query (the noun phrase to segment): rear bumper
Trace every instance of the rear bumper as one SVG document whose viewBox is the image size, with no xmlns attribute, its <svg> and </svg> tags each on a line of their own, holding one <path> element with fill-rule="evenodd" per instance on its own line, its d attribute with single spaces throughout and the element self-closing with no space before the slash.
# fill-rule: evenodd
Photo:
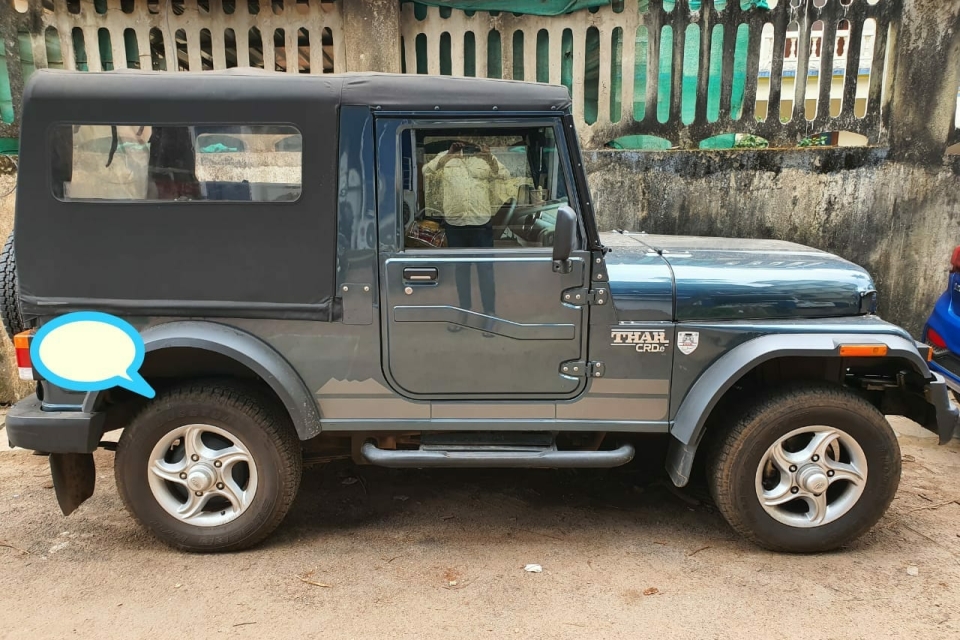
<svg viewBox="0 0 960 640">
<path fill-rule="evenodd" d="M 934 372 L 935 380 L 928 383 L 927 391 L 928 401 L 935 407 L 935 424 L 923 425 L 939 434 L 940 443 L 945 444 L 953 437 L 960 437 L 960 410 L 950 403 L 947 383 L 943 376 Z"/>
<path fill-rule="evenodd" d="M 933 360 L 928 363 L 931 370 L 941 375 L 944 379 L 947 386 L 955 392 L 960 393 L 960 358 L 948 351 L 940 351 L 934 355 Z"/>
<path fill-rule="evenodd" d="M 34 394 L 12 406 L 6 417 L 6 430 L 8 440 L 11 446 L 50 453 L 91 453 L 97 449 L 104 431 L 105 413 L 86 413 L 79 411 L 44 411 L 41 406 L 41 402 Z"/>
<path fill-rule="evenodd" d="M 935 331 L 945 343 L 947 349 L 936 349 L 933 360 L 929 364 L 930 369 L 942 375 L 950 389 L 960 393 L 960 355 L 960 322 L 960 318 L 952 302 L 952 288 L 954 276 L 951 276 L 951 285 L 948 289 L 938 300 L 923 329 L 923 337 L 929 345 L 933 343 L 926 337 L 929 330 Z"/>
</svg>

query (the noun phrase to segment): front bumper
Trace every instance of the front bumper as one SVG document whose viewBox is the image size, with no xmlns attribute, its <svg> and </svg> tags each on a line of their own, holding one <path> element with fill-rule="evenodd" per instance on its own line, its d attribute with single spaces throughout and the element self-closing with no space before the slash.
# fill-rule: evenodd
<svg viewBox="0 0 960 640">
<path fill-rule="evenodd" d="M 960 410 L 950 402 L 947 383 L 943 376 L 938 373 L 934 372 L 935 380 L 928 383 L 926 392 L 927 400 L 935 409 L 935 424 L 923 425 L 929 429 L 934 430 L 938 435 L 941 444 L 945 444 L 953 437 L 960 437 Z"/>
<path fill-rule="evenodd" d="M 104 432 L 105 413 L 86 413 L 79 411 L 44 411 L 36 395 L 32 395 L 12 406 L 6 417 L 6 430 L 8 440 L 11 446 L 50 453 L 90 453 L 96 450 Z"/>
</svg>

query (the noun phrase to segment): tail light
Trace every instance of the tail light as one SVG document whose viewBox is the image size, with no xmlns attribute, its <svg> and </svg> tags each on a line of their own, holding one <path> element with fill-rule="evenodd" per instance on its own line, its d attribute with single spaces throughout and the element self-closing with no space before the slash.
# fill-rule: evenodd
<svg viewBox="0 0 960 640">
<path fill-rule="evenodd" d="M 956 246 L 954 250 L 952 255 L 951 262 L 951 273 L 955 273 L 960 272 L 960 246 Z"/>
<path fill-rule="evenodd" d="M 948 352 L 948 348 L 943 337 L 933 329 L 928 327 L 925 332 L 923 341 L 928 345 L 927 350 L 926 359 L 929 363 L 934 357 L 938 357 L 943 355 Z"/>
<path fill-rule="evenodd" d="M 937 349 L 948 349 L 944 339 L 932 328 L 928 328 L 925 337 L 925 342 Z"/>
<path fill-rule="evenodd" d="M 30 346 L 35 330 L 31 329 L 17 334 L 13 338 L 20 380 L 34 380 L 33 368 L 30 353 Z"/>
</svg>

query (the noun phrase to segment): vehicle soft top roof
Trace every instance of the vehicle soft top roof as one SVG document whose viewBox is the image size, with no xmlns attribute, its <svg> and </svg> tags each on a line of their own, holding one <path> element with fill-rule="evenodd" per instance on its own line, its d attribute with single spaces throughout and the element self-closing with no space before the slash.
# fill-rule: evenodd
<svg viewBox="0 0 960 640">
<path fill-rule="evenodd" d="M 44 111 L 38 103 L 52 102 L 62 117 L 64 100 L 74 103 L 96 102 L 98 112 L 111 111 L 111 102 L 116 99 L 117 121 L 130 111 L 120 103 L 132 100 L 150 100 L 161 111 L 165 104 L 184 103 L 192 101 L 229 102 L 293 99 L 333 102 L 339 105 L 362 105 L 389 111 L 488 111 L 569 111 L 572 102 L 566 87 L 506 80 L 401 74 L 362 73 L 336 75 L 299 75 L 244 68 L 221 71 L 205 71 L 200 73 L 126 70 L 106 72 L 81 72 L 43 69 L 34 74 L 24 93 L 24 108 L 35 113 Z"/>
<path fill-rule="evenodd" d="M 453 112 L 542 113 L 569 112 L 570 100 L 566 88 L 496 80 L 380 74 L 316 75 L 306 76 L 245 69 L 194 73 L 123 71 L 99 73 L 37 70 L 25 88 L 15 238 L 21 303 L 28 318 L 74 309 L 94 309 L 144 315 L 186 315 L 328 319 L 336 316 L 338 182 L 342 167 L 338 167 L 340 107 L 361 105 L 384 112 Z M 254 203 L 209 200 L 184 202 L 61 200 L 51 190 L 51 172 L 63 169 L 54 160 L 72 154 L 72 140 L 53 139 L 51 125 L 234 125 L 282 123 L 295 126 L 302 136 L 303 191 L 296 202 Z"/>
</svg>

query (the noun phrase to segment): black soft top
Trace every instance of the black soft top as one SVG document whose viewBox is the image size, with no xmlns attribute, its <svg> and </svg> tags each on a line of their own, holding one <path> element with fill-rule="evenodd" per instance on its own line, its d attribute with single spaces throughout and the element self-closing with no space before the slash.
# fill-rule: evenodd
<svg viewBox="0 0 960 640">
<path fill-rule="evenodd" d="M 135 315 L 206 315 L 328 319 L 336 315 L 339 113 L 341 106 L 366 105 L 374 112 L 428 112 L 569 113 L 570 96 L 564 87 L 496 80 L 383 74 L 299 75 L 236 68 L 228 71 L 193 73 L 126 71 L 99 73 L 38 70 L 24 90 L 15 241 L 22 306 L 27 317 L 46 316 L 74 309 L 100 309 Z M 302 135 L 302 192 L 295 202 L 188 201 L 184 202 L 62 200 L 51 189 L 53 173 L 71 171 L 72 139 L 52 135 L 56 124 L 89 125 L 293 125 Z"/>
<path fill-rule="evenodd" d="M 85 73 L 55 70 L 37 70 L 23 96 L 25 109 L 47 115 L 52 120 L 62 120 L 65 102 L 95 104 L 112 118 L 142 118 L 142 113 L 131 114 L 123 103 L 131 100 L 148 101 L 159 109 L 195 101 L 231 103 L 296 98 L 339 105 L 358 105 L 390 111 L 478 111 L 568 111 L 572 102 L 566 87 L 506 80 L 398 74 L 366 73 L 319 75 L 296 75 L 246 68 L 222 71 L 207 71 L 200 73 L 179 73 L 127 70 L 99 73 Z M 45 106 L 55 112 L 47 113 Z"/>
</svg>

